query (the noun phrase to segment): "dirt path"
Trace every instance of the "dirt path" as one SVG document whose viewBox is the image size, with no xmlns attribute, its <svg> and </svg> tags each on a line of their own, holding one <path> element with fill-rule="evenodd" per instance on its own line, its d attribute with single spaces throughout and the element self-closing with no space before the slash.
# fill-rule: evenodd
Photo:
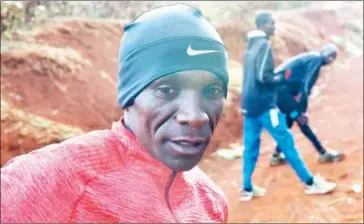
<svg viewBox="0 0 364 224">
<path fill-rule="evenodd" d="M 303 193 L 303 186 L 289 166 L 284 166 L 271 168 L 268 164 L 271 152 L 275 146 L 271 138 L 264 132 L 260 157 L 253 178 L 254 183 L 268 189 L 265 197 L 256 199 L 250 202 L 239 202 L 238 198 L 241 187 L 241 160 L 229 161 L 210 156 L 203 161 L 200 167 L 207 172 L 210 177 L 222 187 L 228 199 L 230 209 L 229 222 L 303 222 L 307 223 L 328 222 L 363 222 L 363 193 L 354 193 L 350 188 L 357 183 L 363 190 L 363 62 L 363 56 L 348 61 L 343 64 L 338 63 L 343 60 L 339 58 L 334 67 L 325 69 L 323 77 L 317 83 L 321 93 L 317 98 L 313 99 L 309 109 L 310 115 L 310 121 L 317 134 L 327 147 L 346 153 L 347 157 L 345 161 L 331 165 L 317 164 L 317 155 L 313 148 L 295 126 L 293 130 L 297 145 L 303 158 L 313 173 L 318 173 L 330 180 L 338 183 L 338 188 L 333 194 L 321 196 L 308 196 Z"/>
</svg>

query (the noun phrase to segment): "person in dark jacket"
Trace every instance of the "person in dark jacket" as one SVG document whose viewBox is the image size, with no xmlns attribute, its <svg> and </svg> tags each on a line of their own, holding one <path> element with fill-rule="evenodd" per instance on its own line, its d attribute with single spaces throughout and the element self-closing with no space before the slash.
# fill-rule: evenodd
<svg viewBox="0 0 364 224">
<path fill-rule="evenodd" d="M 319 154 L 319 162 L 326 163 L 339 161 L 344 158 L 344 154 L 332 150 L 328 150 L 324 148 L 308 124 L 307 110 L 309 97 L 314 86 L 319 76 L 321 67 L 332 63 L 336 59 L 337 53 L 337 47 L 333 44 L 329 43 L 323 47 L 320 51 L 315 51 L 305 52 L 289 59 L 276 68 L 275 73 L 290 74 L 290 77 L 288 81 L 278 89 L 278 107 L 286 116 L 286 121 L 289 128 L 291 128 L 294 122 L 296 121 L 303 134 L 310 140 Z M 273 166 L 283 164 L 286 162 L 278 145 L 269 163 Z"/>
<path fill-rule="evenodd" d="M 274 74 L 274 65 L 272 51 L 269 41 L 269 37 L 274 35 L 275 27 L 275 23 L 274 19 L 270 13 L 264 12 L 258 14 L 255 22 L 258 29 L 248 33 L 245 47 L 243 69 L 244 76 L 243 80 L 242 103 L 242 112 L 244 116 L 244 144 L 243 167 L 243 188 L 240 194 L 240 201 L 249 201 L 255 196 L 263 196 L 266 190 L 252 185 L 251 178 L 258 158 L 260 145 L 260 135 L 264 127 L 276 141 L 288 161 L 302 182 L 306 184 L 305 194 L 324 194 L 330 192 L 335 189 L 336 184 L 328 182 L 321 177 L 312 175 L 302 160 L 295 147 L 293 138 L 286 124 L 284 116 L 277 107 L 277 86 L 285 82 L 285 78 L 284 74 L 278 73 Z"/>
</svg>

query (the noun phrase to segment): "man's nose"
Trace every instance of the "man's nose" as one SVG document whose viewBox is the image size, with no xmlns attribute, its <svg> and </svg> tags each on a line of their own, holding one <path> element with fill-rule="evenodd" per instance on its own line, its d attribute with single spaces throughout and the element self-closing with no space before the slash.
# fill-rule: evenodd
<svg viewBox="0 0 364 224">
<path fill-rule="evenodd" d="M 187 93 L 189 94 L 184 94 L 184 95 L 180 101 L 179 110 L 176 116 L 176 119 L 178 123 L 183 124 L 187 124 L 191 126 L 192 127 L 199 127 L 209 122 L 209 118 L 207 113 L 203 108 L 201 96 L 198 96 L 198 94 L 192 93 Z"/>
</svg>

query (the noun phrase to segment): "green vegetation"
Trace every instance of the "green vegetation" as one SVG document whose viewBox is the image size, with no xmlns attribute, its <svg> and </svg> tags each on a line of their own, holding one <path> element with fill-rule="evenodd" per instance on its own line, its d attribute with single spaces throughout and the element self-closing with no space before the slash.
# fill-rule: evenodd
<svg viewBox="0 0 364 224">
<path fill-rule="evenodd" d="M 74 127 L 55 122 L 45 118 L 28 113 L 23 110 L 12 107 L 8 103 L 1 99 L 1 122 L 5 121 L 11 124 L 10 125 L 6 125 L 6 129 L 2 131 L 6 134 L 13 132 L 17 132 L 20 137 L 30 136 L 35 139 L 38 143 L 43 144 L 48 144 L 52 142 L 60 142 L 71 137 L 83 134 L 83 131 L 79 128 Z"/>
</svg>

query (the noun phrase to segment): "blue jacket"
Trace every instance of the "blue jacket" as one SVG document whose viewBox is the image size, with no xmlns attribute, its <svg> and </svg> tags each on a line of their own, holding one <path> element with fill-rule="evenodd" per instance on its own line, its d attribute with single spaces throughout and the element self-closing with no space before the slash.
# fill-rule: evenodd
<svg viewBox="0 0 364 224">
<path fill-rule="evenodd" d="M 262 31 L 256 30 L 248 33 L 245 47 L 243 67 L 243 81 L 242 85 L 243 87 L 241 101 L 243 115 L 255 117 L 266 111 L 277 106 L 276 88 L 277 84 L 281 82 L 283 78 L 281 75 L 274 73 L 274 64 L 272 51 L 267 35 Z"/>
<path fill-rule="evenodd" d="M 275 70 L 276 73 L 284 73 L 288 70 L 290 71 L 291 75 L 287 82 L 278 89 L 278 99 L 277 104 L 279 108 L 283 113 L 287 114 L 291 114 L 294 119 L 307 110 L 308 101 L 311 91 L 319 76 L 321 67 L 324 63 L 324 59 L 320 52 L 314 51 L 302 53 L 289 59 L 277 67 Z M 298 103 L 293 97 L 301 93 L 301 99 Z"/>
</svg>

